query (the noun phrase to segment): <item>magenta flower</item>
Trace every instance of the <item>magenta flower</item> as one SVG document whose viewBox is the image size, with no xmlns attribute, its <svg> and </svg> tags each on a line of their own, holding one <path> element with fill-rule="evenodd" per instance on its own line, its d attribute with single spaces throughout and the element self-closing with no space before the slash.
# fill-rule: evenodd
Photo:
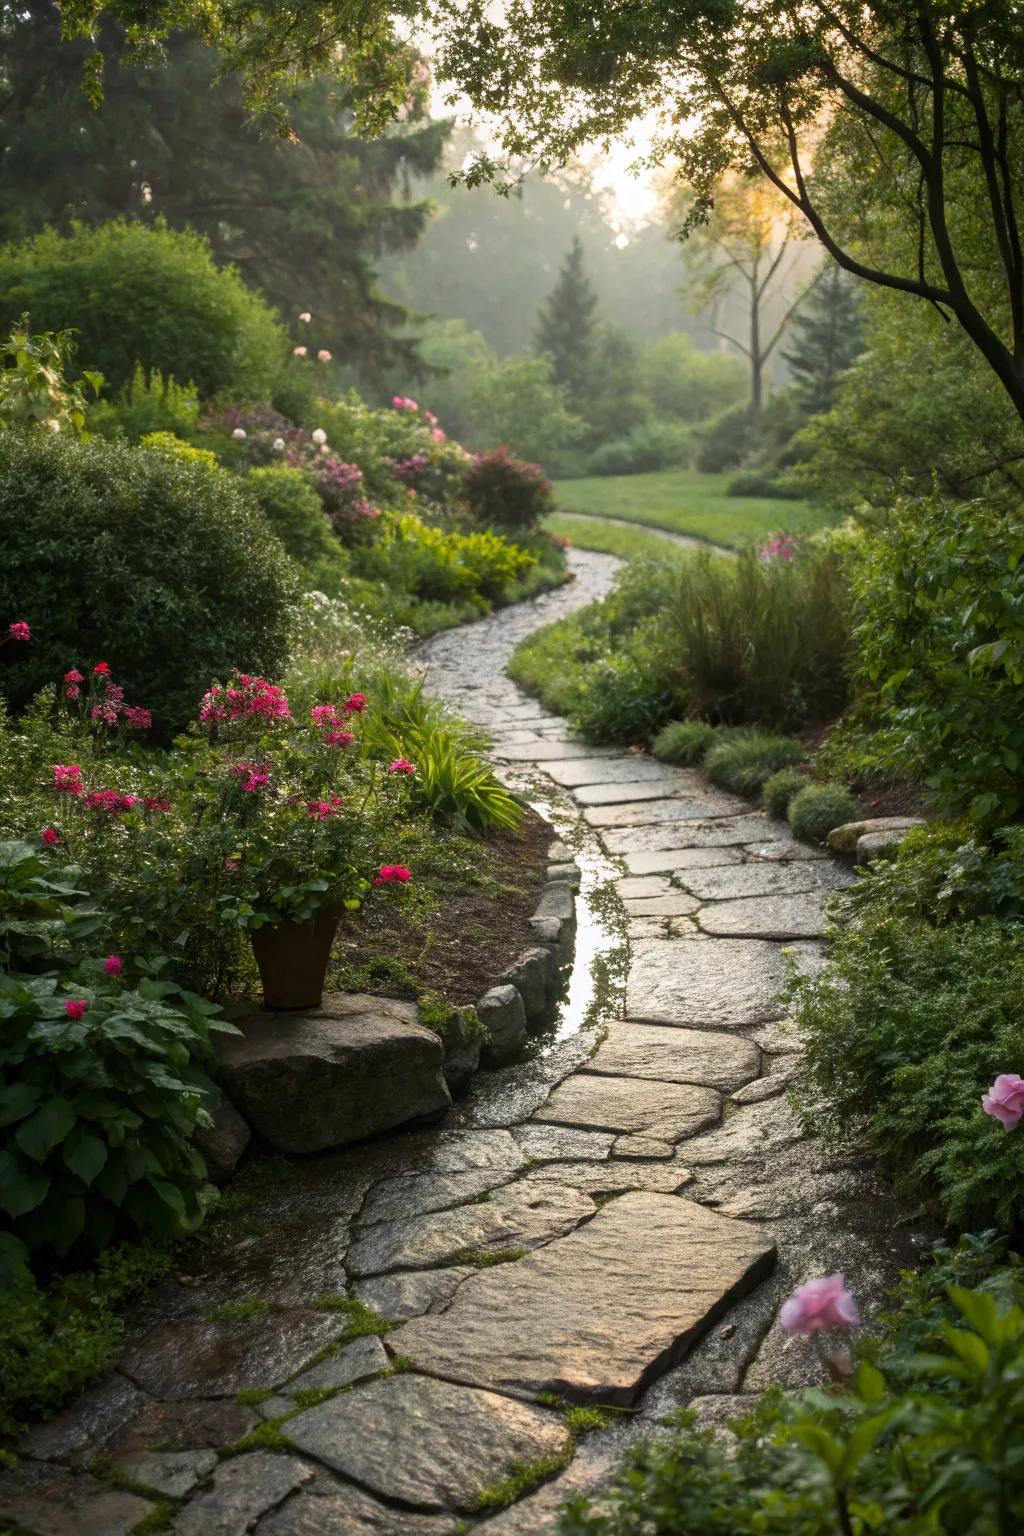
<svg viewBox="0 0 1024 1536">
<path fill-rule="evenodd" d="M 999 1120 L 1003 1126 L 1005 1133 L 1014 1130 L 1024 1116 L 1024 1080 L 1017 1074 L 1002 1074 L 997 1076 L 991 1088 L 981 1099 L 981 1105 L 985 1113 Z"/>
<path fill-rule="evenodd" d="M 354 743 L 357 739 L 354 733 L 344 730 L 328 731 L 323 739 L 326 746 L 342 749 Z"/>
<path fill-rule="evenodd" d="M 846 1287 L 843 1275 L 838 1273 L 830 1276 L 813 1279 L 798 1287 L 780 1310 L 780 1324 L 787 1332 L 805 1335 L 836 1327 L 856 1327 L 860 1320 L 857 1305 L 852 1295 Z"/>
<path fill-rule="evenodd" d="M 324 800 L 306 802 L 306 812 L 312 818 L 322 821 L 335 816 L 338 814 L 336 805 Z"/>
<path fill-rule="evenodd" d="M 375 887 L 394 883 L 405 884 L 411 879 L 411 871 L 406 867 L 399 865 L 383 866 L 379 867 L 378 873 L 374 881 Z"/>
<path fill-rule="evenodd" d="M 168 812 L 171 808 L 170 802 L 166 799 L 158 797 L 148 796 L 143 798 L 143 804 L 146 810 L 162 812 Z"/>
<path fill-rule="evenodd" d="M 73 1021 L 77 1021 L 81 1020 L 88 1008 L 88 1002 L 85 1000 L 79 1000 L 67 999 L 64 1004 L 64 1009 L 68 1018 Z"/>
<path fill-rule="evenodd" d="M 130 729 L 149 729 L 152 724 L 152 715 L 150 711 L 142 708 L 131 706 L 124 706 L 121 712 L 121 719 L 124 725 Z"/>
<path fill-rule="evenodd" d="M 118 955 L 111 954 L 104 959 L 102 968 L 105 975 L 115 977 L 119 977 L 123 970 L 123 961 Z"/>
<path fill-rule="evenodd" d="M 416 771 L 415 765 L 405 758 L 397 758 L 389 763 L 388 768 L 388 772 L 392 774 L 402 774 L 412 776 Z"/>
<path fill-rule="evenodd" d="M 15 621 L 9 625 L 8 635 L 13 639 L 22 642 L 28 642 L 31 638 L 31 633 L 29 624 L 24 621 Z"/>
<path fill-rule="evenodd" d="M 139 801 L 139 797 L 131 794 L 124 794 L 112 789 L 90 791 L 87 795 L 84 802 L 87 808 L 104 811 L 114 816 L 123 814 L 131 810 Z"/>
<path fill-rule="evenodd" d="M 60 845 L 62 840 L 58 832 L 52 827 L 47 827 L 42 830 L 41 836 L 42 840 L 45 845 L 50 847 Z"/>
<path fill-rule="evenodd" d="M 760 556 L 763 561 L 781 560 L 787 562 L 792 561 L 795 557 L 798 547 L 798 541 L 794 536 L 784 533 L 775 535 L 760 547 Z"/>
<path fill-rule="evenodd" d="M 335 707 L 331 705 L 322 705 L 311 708 L 310 717 L 313 723 L 320 726 L 332 724 L 336 721 Z"/>
<path fill-rule="evenodd" d="M 101 676 L 110 674 L 111 669 L 109 663 L 101 661 L 92 668 L 93 675 Z"/>
<path fill-rule="evenodd" d="M 79 684 L 85 680 L 83 673 L 74 668 L 64 674 L 63 682 L 75 684 Z"/>
<path fill-rule="evenodd" d="M 349 696 L 344 706 L 347 714 L 364 712 L 367 706 L 367 698 L 364 693 L 356 692 Z"/>
<path fill-rule="evenodd" d="M 53 765 L 54 781 L 54 788 L 56 792 L 79 796 L 84 793 L 84 786 L 82 778 L 82 768 L 78 765 Z"/>
<path fill-rule="evenodd" d="M 208 689 L 201 702 L 199 716 L 200 723 L 222 723 L 245 719 L 278 719 L 287 720 L 291 718 L 286 695 L 282 689 L 262 678 L 239 673 L 236 668 L 233 672 L 234 684 L 227 688 L 215 683 Z"/>
</svg>

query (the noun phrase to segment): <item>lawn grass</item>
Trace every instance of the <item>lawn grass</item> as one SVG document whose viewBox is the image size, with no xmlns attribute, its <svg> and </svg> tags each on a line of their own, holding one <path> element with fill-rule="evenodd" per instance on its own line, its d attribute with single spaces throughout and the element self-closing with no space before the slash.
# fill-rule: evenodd
<svg viewBox="0 0 1024 1536">
<path fill-rule="evenodd" d="M 640 524 L 698 537 L 730 547 L 738 547 L 779 530 L 802 534 L 826 525 L 830 520 L 827 513 L 806 503 L 768 498 L 732 497 L 725 493 L 731 474 L 706 474 L 696 471 L 676 470 L 626 476 L 590 477 L 557 481 L 554 486 L 557 512 L 581 514 L 592 518 L 618 517 Z"/>
<path fill-rule="evenodd" d="M 554 535 L 566 538 L 576 547 L 608 553 L 626 560 L 641 559 L 661 559 L 680 552 L 680 547 L 658 533 L 606 522 L 603 518 L 556 512 L 544 520 L 544 530 Z"/>
</svg>

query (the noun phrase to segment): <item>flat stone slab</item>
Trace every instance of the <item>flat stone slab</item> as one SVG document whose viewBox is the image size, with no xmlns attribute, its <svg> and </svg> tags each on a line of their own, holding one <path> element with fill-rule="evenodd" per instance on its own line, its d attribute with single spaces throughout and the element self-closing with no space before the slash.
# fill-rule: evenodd
<svg viewBox="0 0 1024 1536">
<path fill-rule="evenodd" d="M 617 782 L 588 783 L 574 788 L 574 798 L 579 805 L 586 807 L 664 798 L 671 793 L 668 782 L 660 779 L 648 780 L 635 777 L 627 781 Z"/>
<path fill-rule="evenodd" d="M 525 1156 L 520 1154 L 519 1162 L 511 1170 L 477 1169 L 451 1174 L 413 1174 L 396 1176 L 379 1181 L 369 1193 L 359 1215 L 360 1226 L 364 1228 L 382 1222 L 392 1222 L 460 1206 L 510 1181 L 515 1169 L 525 1161 Z"/>
<path fill-rule="evenodd" d="M 284 1433 L 298 1449 L 367 1489 L 425 1511 L 471 1511 L 481 1491 L 507 1477 L 517 1464 L 530 1463 L 566 1450 L 569 1434 L 560 1416 L 491 1392 L 404 1372 L 319 1405 L 288 1421 Z"/>
<path fill-rule="evenodd" d="M 111 1463 L 122 1476 L 137 1485 L 142 1485 L 171 1498 L 183 1498 L 218 1466 L 218 1456 L 213 1449 L 193 1451 L 157 1451 L 141 1450 L 121 1453 L 111 1458 Z"/>
<path fill-rule="evenodd" d="M 544 1174 L 496 1191 L 486 1201 L 401 1221 L 383 1223 L 366 1230 L 348 1252 L 346 1266 L 352 1275 L 359 1276 L 399 1269 L 413 1269 L 458 1262 L 461 1254 L 530 1248 L 566 1232 L 593 1213 L 593 1202 L 577 1191 L 557 1183 L 553 1177 Z"/>
<path fill-rule="evenodd" d="M 671 849 L 739 846 L 756 841 L 790 841 L 789 828 L 755 813 L 713 819 L 678 822 L 661 825 L 649 825 L 609 830 L 601 835 L 609 851 L 619 853 L 653 852 Z"/>
<path fill-rule="evenodd" d="M 731 901 L 743 898 L 766 896 L 779 896 L 836 890 L 852 884 L 852 876 L 846 869 L 830 861 L 823 863 L 765 862 L 731 868 L 681 871 L 677 883 L 703 901 Z"/>
<path fill-rule="evenodd" d="M 0 1521 L 6 1533 L 14 1526 L 18 1532 L 31 1532 L 33 1536 L 127 1536 L 145 1516 L 154 1512 L 156 1506 L 135 1493 L 109 1487 L 91 1476 L 48 1465 L 22 1463 L 0 1473 Z"/>
<path fill-rule="evenodd" d="M 673 1143 L 718 1123 L 721 1111 L 721 1099 L 718 1093 L 706 1088 L 627 1077 L 606 1077 L 595 1074 L 578 1073 L 558 1086 L 533 1118 L 546 1122 L 609 1130 L 621 1135 L 642 1135 Z"/>
<path fill-rule="evenodd" d="M 652 876 L 634 876 L 626 877 L 615 882 L 616 893 L 622 900 L 665 896 L 672 893 L 673 886 L 666 876 L 650 875 Z"/>
<path fill-rule="evenodd" d="M 215 1474 L 212 1488 L 194 1498 L 175 1519 L 172 1528 L 175 1536 L 235 1536 L 251 1530 L 261 1515 L 275 1507 L 313 1476 L 314 1469 L 294 1456 L 262 1451 L 224 1461 Z"/>
<path fill-rule="evenodd" d="M 641 756 L 621 754 L 613 757 L 582 756 L 546 762 L 545 770 L 560 786 L 571 788 L 613 783 L 617 784 L 660 783 L 664 785 L 679 783 L 679 769 Z M 662 793 L 667 794 L 669 790 L 663 789 Z"/>
<path fill-rule="evenodd" d="M 680 1196 L 634 1193 L 608 1203 L 583 1229 L 499 1271 L 482 1271 L 463 1284 L 447 1314 L 406 1324 L 390 1336 L 395 1348 L 431 1374 L 530 1395 L 546 1390 L 628 1406 L 648 1384 L 679 1360 L 727 1307 L 771 1271 L 775 1244 L 757 1227 L 721 1216 Z"/>
<path fill-rule="evenodd" d="M 679 943 L 666 940 L 645 940 L 634 946 L 626 990 L 626 1014 L 631 1019 L 664 1024 L 711 1028 L 740 1028 L 767 1022 L 783 1016 L 784 1010 L 777 997 L 785 978 L 785 960 L 778 946 L 756 940 L 708 939 Z"/>
<path fill-rule="evenodd" d="M 318 1473 L 310 1482 L 286 1500 L 282 1506 L 264 1517 L 256 1528 L 256 1536 L 452 1536 L 451 1516 L 419 1514 L 387 1505 L 349 1484 L 341 1484 L 328 1473 Z"/>
<path fill-rule="evenodd" d="M 626 1022 L 614 1025 L 608 1037 L 585 1067 L 586 1073 L 606 1074 L 676 1083 L 700 1085 L 730 1092 L 751 1081 L 760 1071 L 761 1055 L 755 1044 L 734 1034 L 705 1030 L 692 1030 Z"/>
<path fill-rule="evenodd" d="M 671 847 L 660 850 L 644 850 L 620 855 L 630 876 L 645 876 L 655 874 L 670 874 L 681 868 L 686 862 L 690 849 Z M 706 850 L 692 850 L 698 853 Z"/>
<path fill-rule="evenodd" d="M 524 1154 L 540 1163 L 564 1160 L 604 1160 L 610 1155 L 613 1137 L 608 1133 L 542 1124 L 532 1121 L 515 1127 L 515 1137 Z"/>
<path fill-rule="evenodd" d="M 354 1287 L 355 1295 L 372 1307 L 383 1317 L 392 1321 L 403 1320 L 445 1308 L 461 1281 L 476 1271 L 468 1265 L 434 1270 L 398 1272 L 359 1280 Z"/>
<path fill-rule="evenodd" d="M 790 841 L 780 840 L 772 842 L 763 842 L 744 845 L 743 854 L 753 860 L 786 863 L 809 861 L 822 861 L 830 857 L 824 848 L 794 840 Z"/>
<path fill-rule="evenodd" d="M 257 1012 L 239 1021 L 240 1034 L 216 1037 L 221 1078 L 244 1117 L 273 1148 L 289 1153 L 311 1153 L 351 1142 L 408 1122 L 438 1118 L 452 1103 L 442 1074 L 443 1048 L 438 1035 L 418 1024 L 415 1004 L 358 994 L 327 994 L 320 1009 L 300 1014 Z"/>
<path fill-rule="evenodd" d="M 602 806 L 589 807 L 584 813 L 585 820 L 598 830 L 614 829 L 655 824 L 665 824 L 743 814 L 749 810 L 749 803 L 737 797 L 709 792 L 692 792 L 692 786 L 679 786 L 688 791 L 689 798 L 666 798 Z"/>
<path fill-rule="evenodd" d="M 291 1309 L 236 1321 L 174 1320 L 163 1322 L 126 1349 L 119 1362 L 119 1369 L 156 1398 L 173 1401 L 194 1397 L 227 1396 L 245 1388 L 275 1387 L 286 1381 L 343 1332 L 346 1325 L 344 1315 L 318 1311 Z"/>
<path fill-rule="evenodd" d="M 741 938 L 759 938 L 783 941 L 815 938 L 823 934 L 826 924 L 821 895 L 805 894 L 789 896 L 768 896 L 712 903 L 702 908 L 698 920 L 703 932 L 710 935 Z"/>
<path fill-rule="evenodd" d="M 881 833 L 890 834 L 905 833 L 925 824 L 922 817 L 896 817 L 867 818 L 843 824 L 831 830 L 826 839 L 828 847 L 835 852 L 853 854 L 861 837 Z"/>
<path fill-rule="evenodd" d="M 690 894 L 678 890 L 657 896 L 628 898 L 623 902 L 627 915 L 631 917 L 677 917 L 691 915 L 699 909 L 701 903 Z"/>
</svg>

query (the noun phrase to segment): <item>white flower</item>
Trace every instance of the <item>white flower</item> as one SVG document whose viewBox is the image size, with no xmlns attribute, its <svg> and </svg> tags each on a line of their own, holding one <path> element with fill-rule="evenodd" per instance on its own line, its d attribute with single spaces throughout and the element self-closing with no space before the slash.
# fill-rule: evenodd
<svg viewBox="0 0 1024 1536">
<path fill-rule="evenodd" d="M 325 442 L 320 445 L 319 449 L 320 455 L 328 455 L 330 451 L 329 445 Z"/>
<path fill-rule="evenodd" d="M 321 428 L 317 428 L 312 431 L 311 436 L 313 443 L 319 446 L 326 444 L 327 440 L 327 435 L 325 430 Z"/>
<path fill-rule="evenodd" d="M 285 452 L 285 440 L 279 436 L 273 443 L 273 451 L 279 454 Z"/>
<path fill-rule="evenodd" d="M 306 346 L 299 345 L 292 348 L 292 355 L 298 357 L 306 357 L 308 350 Z"/>
<path fill-rule="evenodd" d="M 311 322 L 312 317 L 310 311 L 304 311 L 298 314 L 298 321 L 307 324 Z"/>
<path fill-rule="evenodd" d="M 318 361 L 323 362 L 328 362 L 332 360 L 332 355 L 330 351 L 326 349 L 320 349 L 317 354 Z"/>
<path fill-rule="evenodd" d="M 238 441 L 246 439 L 247 435 L 246 430 L 240 427 L 236 427 L 232 432 L 232 438 Z"/>
</svg>

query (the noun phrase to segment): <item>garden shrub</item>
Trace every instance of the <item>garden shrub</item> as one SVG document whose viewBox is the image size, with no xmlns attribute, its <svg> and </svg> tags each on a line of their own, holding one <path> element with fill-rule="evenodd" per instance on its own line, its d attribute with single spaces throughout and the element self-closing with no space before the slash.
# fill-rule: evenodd
<svg viewBox="0 0 1024 1536">
<path fill-rule="evenodd" d="M 806 776 L 795 769 L 787 767 L 774 772 L 765 782 L 762 791 L 763 802 L 768 815 L 776 819 L 785 820 L 790 802 L 807 786 Z"/>
<path fill-rule="evenodd" d="M 184 438 L 195 432 L 199 413 L 199 396 L 193 384 L 179 385 L 174 378 L 154 369 L 148 374 L 141 364 L 137 364 L 131 378 L 123 385 L 116 398 L 99 400 L 88 409 L 87 418 L 89 430 L 108 437 L 123 436 L 134 442 L 148 434 L 167 433 Z"/>
<path fill-rule="evenodd" d="M 140 440 L 139 446 L 146 449 L 158 451 L 183 461 L 207 465 L 211 468 L 217 468 L 217 460 L 215 454 L 206 449 L 196 447 L 170 432 L 159 431 L 145 434 Z"/>
<path fill-rule="evenodd" d="M 800 742 L 792 738 L 776 736 L 754 730 L 737 730 L 716 741 L 705 753 L 704 767 L 712 782 L 737 794 L 752 796 L 758 795 L 767 781 L 781 769 L 789 767 L 802 760 L 805 754 Z"/>
<path fill-rule="evenodd" d="M 238 667 L 273 674 L 281 672 L 288 652 L 288 627 L 297 585 L 295 569 L 234 475 L 157 452 L 96 440 L 81 444 L 57 436 L 33 438 L 0 433 L 0 537 L 5 553 L 0 570 L 0 612 L 29 616 L 32 643 L 0 651 L 0 690 L 19 707 L 70 668 L 107 660 L 136 703 L 153 711 L 156 732 L 165 737 L 184 727 L 210 678 Z"/>
<path fill-rule="evenodd" d="M 654 420 L 636 425 L 627 436 L 602 444 L 592 452 L 586 466 L 586 473 L 598 476 L 627 475 L 683 467 L 687 464 L 691 448 L 691 432 L 687 426 L 674 422 Z"/>
<path fill-rule="evenodd" d="M 796 837 L 809 842 L 824 843 L 828 833 L 836 827 L 859 818 L 862 814 L 860 805 L 845 787 L 833 784 L 810 784 L 801 789 L 790 801 L 787 814 L 789 823 Z"/>
<path fill-rule="evenodd" d="M 801 493 L 785 480 L 768 471 L 758 470 L 747 470 L 734 475 L 725 490 L 730 497 L 749 497 L 763 499 L 799 500 Z"/>
<path fill-rule="evenodd" d="M 514 458 L 504 446 L 478 455 L 470 462 L 465 474 L 463 493 L 471 513 L 478 521 L 500 528 L 514 531 L 534 528 L 554 507 L 550 484 L 539 466 Z"/>
<path fill-rule="evenodd" d="M 585 690 L 576 702 L 571 715 L 572 724 L 587 740 L 637 745 L 646 742 L 674 707 L 676 700 L 663 668 L 657 642 L 657 626 L 649 624 L 639 626 L 620 647 L 589 665 Z"/>
<path fill-rule="evenodd" d="M 781 537 L 769 542 L 761 553 L 746 549 L 735 560 L 702 551 L 672 563 L 672 595 L 665 603 L 661 629 L 666 662 L 696 713 L 731 724 L 755 723 L 787 728 L 833 718 L 847 700 L 846 655 L 847 650 L 846 591 L 838 555 L 827 545 Z"/>
<path fill-rule="evenodd" d="M 577 1494 L 558 1525 L 561 1536 L 864 1536 L 1014 1536 L 1024 1511 L 1024 1470 L 1018 1450 L 1024 1430 L 1024 1287 L 1017 1264 L 996 1264 L 984 1239 L 953 1250 L 939 1249 L 922 1275 L 905 1275 L 892 1313 L 882 1318 L 880 1336 L 862 1343 L 858 1367 L 844 1390 L 767 1391 L 731 1424 L 735 1438 L 695 1428 L 692 1413 L 680 1412 L 658 1437 L 631 1448 L 625 1466 L 596 1499 Z"/>
<path fill-rule="evenodd" d="M 50 228 L 24 242 L 0 247 L 0 327 L 9 326 L 26 310 L 35 329 L 75 328 L 80 358 L 102 374 L 112 397 L 131 381 L 138 366 L 195 386 L 203 398 L 223 393 L 239 398 L 265 399 L 287 351 L 286 336 L 262 297 L 247 287 L 233 267 L 217 267 L 206 241 L 192 230 L 171 230 L 160 220 L 150 224 L 120 219 L 96 226 L 75 224 L 66 236 Z"/>
<path fill-rule="evenodd" d="M 853 635 L 855 676 L 869 723 L 893 728 L 893 768 L 925 782 L 945 810 L 967 809 L 975 819 L 990 823 L 1011 820 L 1024 808 L 1024 718 L 1019 701 L 1024 675 L 1024 643 L 1018 617 L 1024 595 L 1024 517 L 1019 502 L 1001 498 L 957 502 L 937 496 L 898 499 L 870 536 L 851 541 L 851 577 L 855 603 Z"/>
<path fill-rule="evenodd" d="M 419 598 L 442 601 L 464 596 L 474 600 L 480 612 L 486 611 L 490 601 L 500 599 L 508 587 L 535 566 L 536 557 L 497 534 L 484 530 L 461 534 L 432 527 L 411 513 L 388 518 L 382 525 L 379 541 L 358 553 L 357 573 L 394 585 Z"/>
<path fill-rule="evenodd" d="M 245 485 L 253 494 L 268 522 L 290 556 L 302 567 L 308 586 L 334 596 L 340 595 L 349 569 L 349 562 L 345 550 L 332 532 L 320 498 L 307 476 L 302 471 L 283 466 L 252 469 L 245 479 Z"/>
<path fill-rule="evenodd" d="M 696 467 L 703 472 L 715 473 L 736 468 L 742 463 L 750 449 L 755 435 L 754 425 L 749 406 L 744 404 L 729 407 L 701 426 L 695 434 L 697 443 Z"/>
<path fill-rule="evenodd" d="M 24 314 L 0 346 L 0 429 L 34 432 L 64 432 L 72 436 L 80 436 L 84 428 L 87 405 L 87 388 L 94 394 L 102 385 L 102 378 L 91 370 L 83 372 L 81 381 L 69 381 L 66 376 L 77 350 L 71 330 L 33 335 L 29 332 L 29 316 Z"/>
<path fill-rule="evenodd" d="M 716 739 L 715 728 L 705 721 L 697 719 L 670 722 L 659 731 L 652 742 L 652 754 L 660 760 L 694 767 L 702 762 L 708 749 Z"/>
</svg>

